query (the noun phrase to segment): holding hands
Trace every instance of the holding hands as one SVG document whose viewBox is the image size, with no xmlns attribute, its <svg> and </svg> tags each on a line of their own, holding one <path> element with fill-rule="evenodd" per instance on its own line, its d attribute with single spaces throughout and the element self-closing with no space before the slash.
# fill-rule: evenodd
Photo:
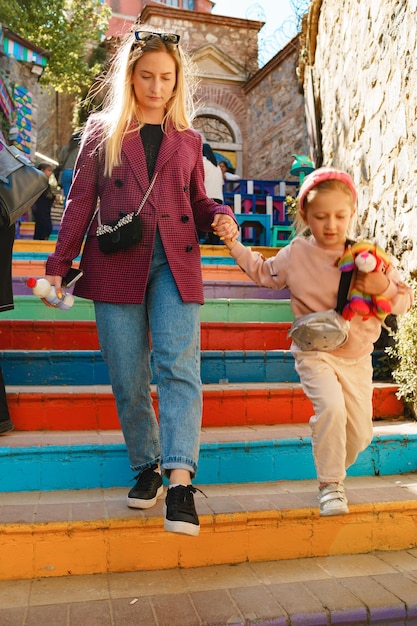
<svg viewBox="0 0 417 626">
<path fill-rule="evenodd" d="M 216 214 L 212 223 L 213 232 L 227 245 L 229 249 L 234 245 L 239 229 L 237 223 L 228 215 L 219 213 Z"/>
</svg>

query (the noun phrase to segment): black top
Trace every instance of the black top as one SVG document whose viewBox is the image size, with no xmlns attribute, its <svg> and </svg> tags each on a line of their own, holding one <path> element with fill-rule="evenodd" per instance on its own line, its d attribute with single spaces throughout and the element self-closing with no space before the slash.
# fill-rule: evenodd
<svg viewBox="0 0 417 626">
<path fill-rule="evenodd" d="M 149 180 L 151 180 L 153 175 L 157 158 L 163 135 L 161 125 L 151 124 L 145 124 L 140 131 L 145 153 L 148 173 Z"/>
</svg>

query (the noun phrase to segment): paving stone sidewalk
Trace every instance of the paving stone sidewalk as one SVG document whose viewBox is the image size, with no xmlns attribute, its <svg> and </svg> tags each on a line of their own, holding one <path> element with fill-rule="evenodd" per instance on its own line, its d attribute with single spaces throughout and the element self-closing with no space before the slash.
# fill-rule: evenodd
<svg viewBox="0 0 417 626">
<path fill-rule="evenodd" d="M 417 625 L 417 549 L 404 551 L 324 557 L 269 562 L 144 572 L 119 573 L 0 582 L 0 626 L 262 626 L 378 625 Z"/>
</svg>

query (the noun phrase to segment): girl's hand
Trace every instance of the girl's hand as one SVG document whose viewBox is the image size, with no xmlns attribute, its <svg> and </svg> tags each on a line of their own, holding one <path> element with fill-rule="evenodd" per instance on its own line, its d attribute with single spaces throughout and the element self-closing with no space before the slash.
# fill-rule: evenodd
<svg viewBox="0 0 417 626">
<path fill-rule="evenodd" d="M 211 225 L 215 234 L 229 247 L 228 242 L 234 242 L 238 234 L 238 226 L 234 219 L 228 215 L 219 213 L 215 215 L 215 216 L 213 221 Z"/>
<path fill-rule="evenodd" d="M 356 277 L 355 284 L 355 288 L 364 293 L 371 295 L 379 295 L 386 291 L 389 287 L 390 281 L 386 274 L 380 271 L 376 271 L 374 272 L 365 273 L 363 272 L 358 272 Z"/>
</svg>

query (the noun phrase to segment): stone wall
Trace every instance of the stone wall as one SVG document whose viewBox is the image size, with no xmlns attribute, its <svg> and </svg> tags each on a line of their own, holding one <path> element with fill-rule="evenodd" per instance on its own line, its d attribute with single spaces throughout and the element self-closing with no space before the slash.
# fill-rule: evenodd
<svg viewBox="0 0 417 626">
<path fill-rule="evenodd" d="M 60 150 L 63 146 L 67 144 L 74 129 L 72 123 L 75 101 L 73 96 L 59 93 L 44 88 L 40 90 L 38 103 L 39 113 L 37 141 L 37 151 L 57 161 Z"/>
<path fill-rule="evenodd" d="M 174 32 L 181 35 L 181 43 L 185 50 L 193 50 L 207 44 L 211 44 L 217 47 L 246 69 L 246 79 L 258 70 L 258 42 L 257 37 L 263 23 L 258 21 L 227 17 L 191 11 L 181 11 L 162 6 L 146 5 L 141 14 L 141 21 L 148 27 L 153 26 L 158 32 Z"/>
<path fill-rule="evenodd" d="M 263 179 L 281 179 L 290 180 L 295 179 L 289 173 L 294 154 L 308 154 L 308 138 L 304 115 L 304 98 L 298 86 L 297 70 L 299 54 L 299 37 L 295 38 L 265 66 L 246 84 L 248 125 L 246 154 L 248 166 L 248 177 Z"/>
<path fill-rule="evenodd" d="M 332 0 L 312 0 L 305 35 L 305 46 L 300 57 L 304 86 L 312 68 L 316 99 L 316 111 L 320 117 L 322 142 L 323 164 L 342 167 L 351 173 L 358 188 L 358 234 L 369 237 L 375 237 L 379 244 L 399 258 L 402 268 L 407 272 L 417 275 L 417 204 L 416 183 L 417 161 L 417 0 L 345 0 L 339 3 Z"/>
</svg>

